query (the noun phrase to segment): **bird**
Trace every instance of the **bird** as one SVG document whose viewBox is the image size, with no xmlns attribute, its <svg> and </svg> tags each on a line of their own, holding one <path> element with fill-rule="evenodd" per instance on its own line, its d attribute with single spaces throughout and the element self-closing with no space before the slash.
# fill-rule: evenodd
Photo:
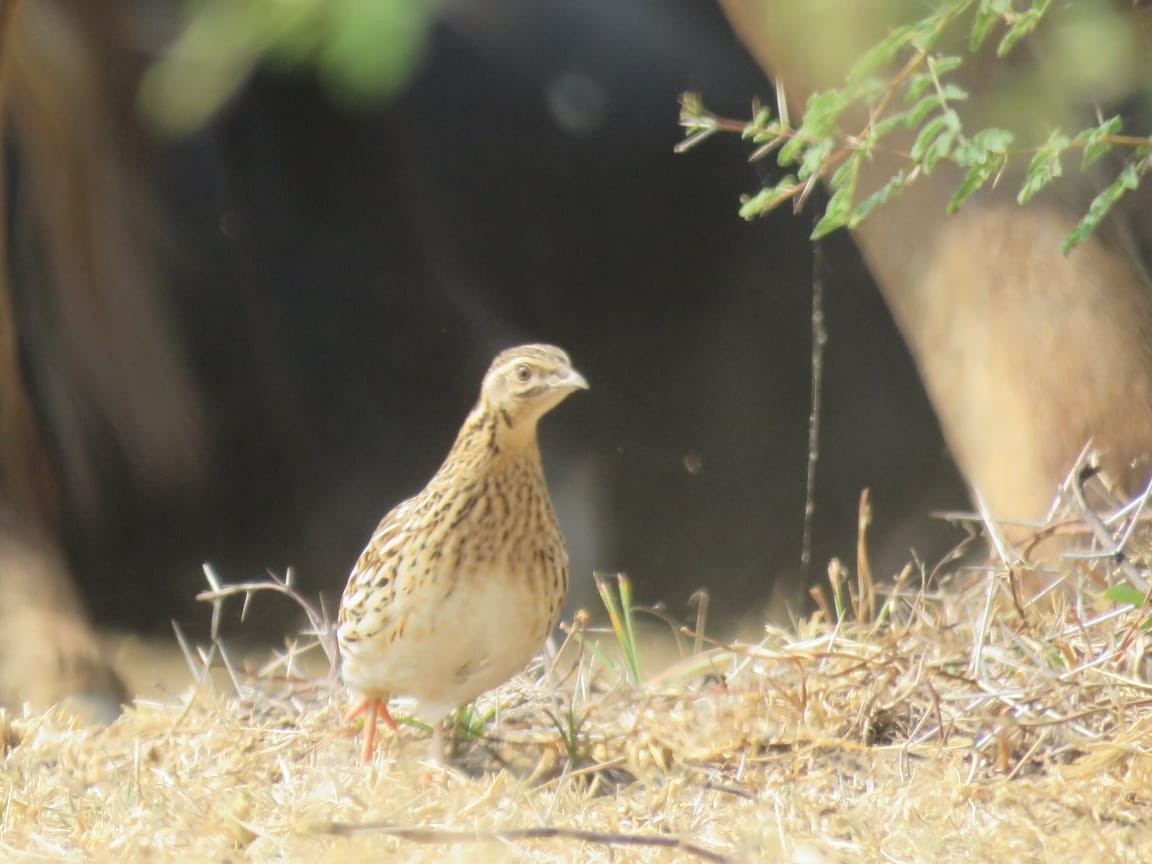
<svg viewBox="0 0 1152 864">
<path fill-rule="evenodd" d="M 382 518 L 352 570 L 340 606 L 336 630 L 344 683 L 360 698 L 344 717 L 349 724 L 363 714 L 362 762 L 372 761 L 378 717 L 395 731 L 396 725 L 386 703 L 395 694 L 417 698 L 415 718 L 433 726 L 432 762 L 444 764 L 442 721 L 452 710 L 512 678 L 538 652 L 556 624 L 568 588 L 569 556 L 548 492 L 537 439 L 537 422 L 572 393 L 590 386 L 562 349 L 540 343 L 506 349 L 495 357 L 483 379 L 480 394 L 440 468 L 418 494 L 398 504 Z"/>
</svg>

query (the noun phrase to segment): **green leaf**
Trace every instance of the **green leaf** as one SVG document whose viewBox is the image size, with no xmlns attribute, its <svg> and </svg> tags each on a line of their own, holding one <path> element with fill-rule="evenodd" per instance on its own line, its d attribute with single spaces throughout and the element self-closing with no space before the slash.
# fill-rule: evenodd
<svg viewBox="0 0 1152 864">
<path fill-rule="evenodd" d="M 947 159 L 951 154 L 957 134 L 953 129 L 949 128 L 936 137 L 926 151 L 921 164 L 925 173 L 931 173 L 935 166 L 940 160 Z"/>
<path fill-rule="evenodd" d="M 1011 131 L 995 127 L 989 127 L 977 133 L 972 140 L 977 141 L 990 153 L 1006 154 L 1009 148 L 1013 144 L 1015 137 Z"/>
<path fill-rule="evenodd" d="M 830 185 L 834 192 L 849 185 L 854 192 L 861 164 L 862 156 L 856 151 L 838 168 L 831 178 Z"/>
<path fill-rule="evenodd" d="M 853 99 L 858 101 L 862 100 L 873 106 L 888 90 L 891 83 L 889 79 L 874 77 L 868 77 L 852 83 L 852 93 Z"/>
<path fill-rule="evenodd" d="M 942 115 L 937 115 L 922 126 L 912 147 L 910 154 L 913 160 L 921 161 L 936 137 L 948 128 L 948 120 Z"/>
<path fill-rule="evenodd" d="M 993 127 L 982 130 L 956 147 L 950 157 L 958 165 L 968 169 L 947 207 L 948 213 L 954 213 L 962 204 L 968 198 L 999 173 L 1006 165 L 1008 148 L 1015 138 L 1011 132 Z"/>
<path fill-rule="evenodd" d="M 1071 143 L 1067 135 L 1058 130 L 1054 130 L 1044 145 L 1033 157 L 1026 172 L 1025 180 L 1017 199 L 1019 204 L 1024 204 L 1056 178 L 1062 176 L 1061 156 Z"/>
<path fill-rule="evenodd" d="M 809 177 L 819 174 L 823 169 L 826 162 L 834 147 L 835 142 L 830 139 L 825 139 L 814 144 L 805 150 L 797 174 L 799 181 L 806 181 Z"/>
<path fill-rule="evenodd" d="M 905 87 L 904 99 L 906 104 L 911 104 L 922 97 L 927 91 L 932 91 L 934 95 L 935 83 L 934 77 L 928 72 L 919 72 L 911 76 Z"/>
<path fill-rule="evenodd" d="M 948 205 L 947 212 L 952 213 L 957 211 L 964 201 L 977 191 L 1002 169 L 1006 158 L 1001 155 L 996 155 L 989 159 L 972 165 L 964 177 Z"/>
<path fill-rule="evenodd" d="M 762 189 L 753 196 L 742 198 L 739 214 L 742 218 L 749 221 L 755 218 L 766 214 L 776 207 L 781 201 L 786 200 L 798 185 L 796 177 L 792 175 L 788 175 L 773 185 Z"/>
<path fill-rule="evenodd" d="M 407 85 L 415 71 L 431 29 L 434 5 L 418 0 L 343 0 L 338 4 L 330 4 L 326 31 L 317 61 L 322 78 L 336 97 L 346 102 L 363 103 L 391 97 Z"/>
<path fill-rule="evenodd" d="M 858 80 L 890 64 L 901 51 L 908 46 L 913 28 L 909 26 L 902 26 L 892 31 L 882 40 L 866 51 L 852 66 L 847 76 L 848 80 Z"/>
<path fill-rule="evenodd" d="M 705 111 L 701 94 L 695 91 L 683 91 L 680 96 L 680 116 L 681 120 L 702 115 Z"/>
<path fill-rule="evenodd" d="M 762 144 L 771 141 L 776 141 L 781 138 L 785 137 L 786 130 L 779 121 L 774 120 L 758 130 L 750 132 L 750 128 L 746 127 L 742 135 L 743 138 L 751 140 L 755 144 Z"/>
<path fill-rule="evenodd" d="M 961 67 L 963 62 L 961 57 L 954 55 L 942 55 L 928 58 L 928 63 L 937 76 L 942 76 Z"/>
<path fill-rule="evenodd" d="M 1002 58 L 1008 54 L 1021 39 L 1032 33 L 1040 22 L 1050 5 L 1051 0 L 1034 0 L 1033 5 L 1030 9 L 1020 14 L 1011 24 L 1008 31 L 1002 39 L 997 50 L 997 55 Z"/>
<path fill-rule="evenodd" d="M 854 98 L 845 88 L 814 92 L 808 99 L 802 128 L 805 134 L 813 139 L 839 134 L 838 121 L 840 116 Z"/>
<path fill-rule="evenodd" d="M 930 15 L 910 25 L 909 42 L 916 50 L 926 53 L 931 50 L 939 39 L 942 33 L 941 25 L 949 14 L 948 9 L 944 8 L 940 11 Z"/>
<path fill-rule="evenodd" d="M 908 129 L 917 126 L 924 118 L 914 121 L 909 112 L 896 112 L 884 118 L 873 124 L 869 137 L 874 141 L 878 141 L 892 132 L 901 129 Z"/>
<path fill-rule="evenodd" d="M 768 106 L 758 105 L 750 122 L 746 124 L 741 134 L 742 139 L 751 139 L 760 143 L 765 130 L 771 120 L 771 110 Z"/>
<path fill-rule="evenodd" d="M 934 91 L 932 91 L 919 100 L 907 113 L 909 120 L 910 128 L 918 126 L 923 123 L 927 116 L 940 107 L 941 103 L 940 95 Z"/>
<path fill-rule="evenodd" d="M 1126 604 L 1136 608 L 1142 608 L 1146 600 L 1146 595 L 1137 589 L 1125 583 L 1113 585 L 1104 592 L 1105 598 L 1117 604 Z"/>
<path fill-rule="evenodd" d="M 854 229 L 878 207 L 887 202 L 908 180 L 907 172 L 900 170 L 889 181 L 859 204 L 849 218 L 847 228 Z"/>
<path fill-rule="evenodd" d="M 802 151 L 807 147 L 809 142 L 804 139 L 801 135 L 797 134 L 788 140 L 779 150 L 777 156 L 777 162 L 782 168 L 793 164 L 800 158 Z"/>
<path fill-rule="evenodd" d="M 1082 171 L 1086 169 L 1096 162 L 1112 149 L 1113 145 L 1101 139 L 1111 136 L 1120 134 L 1123 130 L 1123 119 L 1117 115 L 1104 121 L 1096 127 L 1084 130 L 1077 135 L 1074 141 L 1085 145 L 1081 164 Z"/>
<path fill-rule="evenodd" d="M 996 128 L 982 130 L 959 144 L 951 155 L 952 160 L 962 167 L 975 167 L 997 156 L 1006 157 L 1007 149 L 1015 138 L 1011 132 Z M 996 164 L 1001 168 L 1006 159 L 1001 157 Z"/>
<path fill-rule="evenodd" d="M 938 161 L 949 156 L 955 141 L 959 134 L 960 124 L 959 118 L 955 111 L 948 109 L 930 120 L 923 125 L 912 147 L 911 157 L 922 165 L 926 172 L 930 172 Z"/>
<path fill-rule="evenodd" d="M 981 0 L 974 17 L 969 44 L 970 51 L 976 52 L 983 43 L 994 25 L 1011 11 L 1011 0 Z"/>
<path fill-rule="evenodd" d="M 953 83 L 943 83 L 940 88 L 940 92 L 943 99 L 949 101 L 966 101 L 969 97 L 968 92 L 959 86 Z"/>
<path fill-rule="evenodd" d="M 268 62 L 285 68 L 308 63 L 314 66 L 335 97 L 358 102 L 394 94 L 408 82 L 424 49 L 439 4 L 425 0 L 203 0 L 188 4 L 190 12 L 181 31 L 145 76 L 138 96 L 146 116 L 171 133 L 187 133 L 207 122 L 239 89 L 255 67 Z"/>
<path fill-rule="evenodd" d="M 810 240 L 816 240 L 834 231 L 847 225 L 852 210 L 852 194 L 855 184 L 841 188 L 832 195 L 822 217 L 814 227 L 810 236 Z"/>
<path fill-rule="evenodd" d="M 813 229 L 809 239 L 815 240 L 847 225 L 852 212 L 858 178 L 864 155 L 858 152 L 852 154 L 839 168 L 831 178 L 830 185 L 833 191 L 822 217 Z"/>
<path fill-rule="evenodd" d="M 1092 234 L 1114 206 L 1128 191 L 1135 190 L 1139 185 L 1142 172 L 1139 166 L 1144 165 L 1148 152 L 1147 148 L 1139 148 L 1138 153 L 1139 162 L 1129 164 L 1120 172 L 1119 176 L 1093 199 L 1086 214 L 1064 241 L 1061 247 L 1062 253 L 1066 254 L 1079 243 L 1086 239 Z M 1139 155 L 1142 150 L 1144 155 Z"/>
<path fill-rule="evenodd" d="M 224 0 L 206 0 L 194 9 L 179 34 L 155 64 L 148 69 L 141 83 L 139 98 L 144 114 L 163 131 L 172 134 L 188 134 L 208 121 L 239 89 L 270 44 L 275 42 L 277 30 L 285 15 L 263 23 L 259 14 L 264 10 L 252 3 L 229 3 Z"/>
</svg>

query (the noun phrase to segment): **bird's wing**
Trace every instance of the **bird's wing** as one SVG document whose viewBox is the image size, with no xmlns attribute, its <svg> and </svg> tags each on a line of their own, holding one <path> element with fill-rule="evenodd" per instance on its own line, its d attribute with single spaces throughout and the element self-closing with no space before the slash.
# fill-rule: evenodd
<svg viewBox="0 0 1152 864">
<path fill-rule="evenodd" d="M 353 569 L 341 601 L 338 623 L 340 640 L 346 642 L 354 642 L 369 638 L 388 626 L 398 572 L 403 559 L 402 550 L 413 529 L 413 511 L 416 499 L 409 499 L 396 506 L 382 519 Z"/>
</svg>

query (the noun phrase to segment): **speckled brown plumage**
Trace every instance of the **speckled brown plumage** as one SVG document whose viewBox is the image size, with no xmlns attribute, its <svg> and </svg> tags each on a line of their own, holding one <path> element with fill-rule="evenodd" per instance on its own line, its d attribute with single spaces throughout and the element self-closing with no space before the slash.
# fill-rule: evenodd
<svg viewBox="0 0 1152 864">
<path fill-rule="evenodd" d="M 554 628 L 568 585 L 568 555 L 546 488 L 536 436 L 537 421 L 574 390 L 588 387 L 562 350 L 548 345 L 526 345 L 497 355 L 484 379 L 479 398 L 440 469 L 419 494 L 399 504 L 383 518 L 353 570 L 341 602 L 338 627 L 345 682 L 363 697 L 348 717 L 365 714 L 364 761 L 371 760 L 377 715 L 395 727 L 386 705 L 390 695 L 410 695 L 420 700 L 415 717 L 435 725 L 434 757 L 441 751 L 440 722 L 449 711 L 508 679 L 526 664 Z"/>
</svg>

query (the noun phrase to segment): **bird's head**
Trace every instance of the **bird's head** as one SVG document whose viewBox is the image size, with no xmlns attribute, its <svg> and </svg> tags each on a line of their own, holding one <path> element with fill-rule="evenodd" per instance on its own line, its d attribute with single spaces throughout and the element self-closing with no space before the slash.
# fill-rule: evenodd
<svg viewBox="0 0 1152 864">
<path fill-rule="evenodd" d="M 536 421 L 574 391 L 589 388 L 586 379 L 573 368 L 567 354 L 557 347 L 540 344 L 531 344 L 505 350 L 495 358 L 484 378 L 481 390 L 481 404 L 498 415 L 499 422 L 510 427 L 533 427 Z"/>
</svg>

